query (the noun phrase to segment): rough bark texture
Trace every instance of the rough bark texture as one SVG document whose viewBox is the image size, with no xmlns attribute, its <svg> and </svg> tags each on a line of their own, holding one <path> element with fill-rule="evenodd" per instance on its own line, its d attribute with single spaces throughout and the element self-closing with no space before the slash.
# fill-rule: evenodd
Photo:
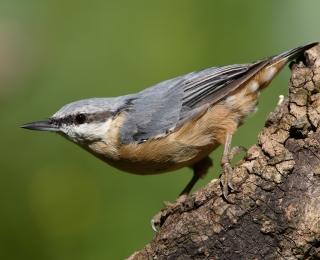
<svg viewBox="0 0 320 260">
<path fill-rule="evenodd" d="M 301 62 L 293 65 L 289 96 L 269 115 L 265 127 L 258 136 L 258 144 L 251 147 L 242 161 L 238 163 L 234 170 L 233 183 L 242 192 L 229 194 L 229 198 L 233 204 L 227 202 L 222 198 L 219 180 L 214 180 L 196 192 L 184 202 L 162 212 L 159 222 L 161 228 L 151 242 L 140 251 L 133 254 L 129 259 L 312 259 L 320 259 L 320 80 L 319 55 L 320 46 L 316 47 L 306 52 L 308 68 Z"/>
</svg>

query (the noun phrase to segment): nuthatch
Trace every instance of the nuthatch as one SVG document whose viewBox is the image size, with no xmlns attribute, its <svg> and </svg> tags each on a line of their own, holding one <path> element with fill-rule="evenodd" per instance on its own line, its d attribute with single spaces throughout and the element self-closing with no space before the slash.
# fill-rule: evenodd
<svg viewBox="0 0 320 260">
<path fill-rule="evenodd" d="M 212 160 L 207 156 L 223 143 L 225 147 L 221 161 L 223 194 L 227 197 L 229 188 L 234 189 L 232 183 L 232 169 L 230 163 L 233 155 L 243 148 L 237 147 L 230 149 L 232 136 L 240 125 L 244 123 L 244 118 L 255 111 L 258 97 L 261 90 L 268 86 L 271 81 L 288 62 L 299 56 L 306 50 L 319 43 L 315 42 L 293 49 L 282 54 L 247 64 L 238 64 L 211 68 L 191 73 L 159 83 L 138 93 L 112 98 L 93 98 L 74 102 L 66 105 L 47 120 L 21 125 L 22 128 L 57 132 L 110 165 L 125 172 L 142 175 L 163 173 L 173 171 L 185 167 L 193 168 L 193 176 L 191 180 L 181 193 L 177 201 L 183 201 L 199 178 L 205 174 L 212 165 Z"/>
</svg>

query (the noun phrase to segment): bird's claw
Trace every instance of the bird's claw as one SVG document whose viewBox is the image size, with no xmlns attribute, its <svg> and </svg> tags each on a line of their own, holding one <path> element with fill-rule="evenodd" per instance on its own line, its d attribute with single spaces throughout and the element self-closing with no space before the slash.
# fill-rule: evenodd
<svg viewBox="0 0 320 260">
<path fill-rule="evenodd" d="M 159 225 L 160 219 L 157 219 L 158 215 L 158 214 L 151 219 L 151 223 L 149 224 L 151 224 L 151 228 L 156 232 L 158 232 L 158 231 L 160 227 L 160 223 Z"/>
<path fill-rule="evenodd" d="M 161 218 L 166 215 L 166 210 L 161 210 L 159 213 L 154 216 L 151 220 L 151 228 L 157 233 L 160 228 L 161 222 Z"/>
</svg>

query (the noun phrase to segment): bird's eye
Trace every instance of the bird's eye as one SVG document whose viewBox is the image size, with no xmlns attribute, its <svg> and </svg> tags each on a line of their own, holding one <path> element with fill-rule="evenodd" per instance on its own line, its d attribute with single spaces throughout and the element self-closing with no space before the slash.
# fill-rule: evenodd
<svg viewBox="0 0 320 260">
<path fill-rule="evenodd" d="M 86 122 L 87 118 L 85 114 L 78 114 L 75 118 L 77 124 L 82 124 Z"/>
</svg>

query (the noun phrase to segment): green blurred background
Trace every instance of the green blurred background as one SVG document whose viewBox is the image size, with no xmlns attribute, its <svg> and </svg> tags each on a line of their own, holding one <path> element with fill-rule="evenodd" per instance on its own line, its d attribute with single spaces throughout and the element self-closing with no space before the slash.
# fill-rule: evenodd
<svg viewBox="0 0 320 260">
<path fill-rule="evenodd" d="M 149 221 L 162 207 L 161 202 L 165 200 L 173 201 L 193 175 L 190 169 L 154 176 L 136 176 L 121 172 L 110 167 L 75 145 L 52 133 L 27 131 L 19 128 L 21 124 L 44 119 L 50 116 L 62 106 L 70 102 L 91 97 L 111 97 L 135 92 L 167 79 L 212 66 L 250 62 L 276 54 L 306 43 L 319 40 L 320 1 L 198 1 L 181 0 L 175 1 L 60 1 L 14 0 L 0 2 L 0 116 L 1 120 L 0 151 L 1 156 L 0 193 L 1 208 L 0 217 L 0 259 L 124 259 L 149 242 L 155 234 L 150 228 Z M 258 112 L 247 120 L 234 137 L 233 144 L 249 147 L 254 143 L 267 115 L 277 105 L 279 94 L 286 94 L 289 77 L 289 68 L 282 73 L 260 97 Z M 222 149 L 220 148 L 212 155 L 216 165 L 204 179 L 199 182 L 194 190 L 204 185 L 221 173 L 219 162 Z"/>
</svg>

